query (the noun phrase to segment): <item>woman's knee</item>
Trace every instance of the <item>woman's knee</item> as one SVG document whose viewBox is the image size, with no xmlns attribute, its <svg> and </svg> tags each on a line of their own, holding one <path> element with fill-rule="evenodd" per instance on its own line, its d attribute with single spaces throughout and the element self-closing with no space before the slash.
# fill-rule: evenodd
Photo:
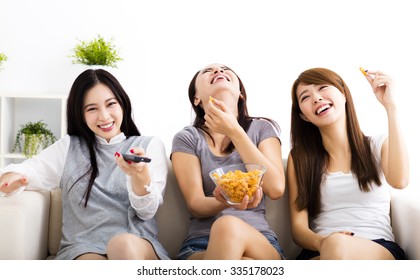
<svg viewBox="0 0 420 280">
<path fill-rule="evenodd" d="M 330 235 L 323 241 L 322 246 L 320 251 L 321 255 L 321 258 L 334 259 L 341 259 L 346 258 L 346 247 L 348 243 L 348 236 L 342 233 L 334 233 Z"/>
<path fill-rule="evenodd" d="M 210 236 L 221 236 L 233 238 L 237 238 L 237 239 L 244 235 L 244 231 L 246 231 L 246 228 L 247 224 L 242 220 L 236 217 L 232 216 L 222 216 L 215 221 L 212 226 Z"/>
<path fill-rule="evenodd" d="M 236 217 L 232 216 L 225 216 L 218 218 L 213 224 L 211 228 L 212 232 L 225 234 L 228 233 L 235 233 L 236 231 L 240 231 L 240 229 L 244 223 L 242 220 Z"/>
<path fill-rule="evenodd" d="M 142 244 L 143 242 L 148 243 L 144 240 L 135 235 L 127 233 L 122 233 L 114 236 L 110 239 L 107 245 L 107 254 L 109 258 L 124 259 L 133 259 L 131 258 L 139 259 L 143 258 L 142 254 L 147 250 L 141 250 Z"/>
<path fill-rule="evenodd" d="M 107 245 L 107 251 L 113 250 L 116 248 L 120 249 L 130 247 L 130 245 L 133 241 L 134 237 L 135 238 L 137 237 L 133 235 L 128 233 L 121 233 L 112 237 L 109 241 Z"/>
</svg>

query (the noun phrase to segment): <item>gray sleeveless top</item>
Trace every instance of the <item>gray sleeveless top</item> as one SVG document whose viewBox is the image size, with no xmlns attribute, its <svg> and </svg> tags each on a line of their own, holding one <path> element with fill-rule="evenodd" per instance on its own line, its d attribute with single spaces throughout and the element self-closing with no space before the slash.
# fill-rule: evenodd
<svg viewBox="0 0 420 280">
<path fill-rule="evenodd" d="M 127 151 L 132 147 L 137 146 L 146 149 L 152 137 L 134 136 L 119 143 L 108 145 L 97 144 L 96 155 L 99 173 L 93 184 L 87 206 L 84 206 L 85 200 L 84 196 L 88 185 L 89 174 L 85 175 L 90 166 L 88 147 L 77 137 L 71 136 L 70 144 L 60 185 L 62 189 L 63 215 L 63 235 L 56 259 L 73 259 L 85 253 L 90 252 L 100 254 L 105 254 L 107 244 L 111 237 L 119 233 L 132 233 L 149 241 L 160 259 L 169 259 L 167 252 L 157 240 L 157 224 L 155 219 L 141 220 L 136 214 L 135 210 L 131 207 L 126 186 L 126 175 L 115 163 L 114 155 L 116 151 Z"/>
<path fill-rule="evenodd" d="M 192 126 L 187 126 L 173 137 L 172 149 L 171 153 L 180 152 L 191 154 L 196 156 L 200 159 L 204 192 L 206 196 L 212 196 L 213 190 L 215 186 L 209 175 L 210 171 L 218 167 L 231 164 L 242 163 L 240 156 L 236 150 L 227 156 L 219 157 L 214 155 L 207 145 L 203 131 Z M 224 215 L 232 215 L 240 218 L 249 224 L 253 226 L 262 233 L 276 237 L 276 235 L 270 228 L 265 216 L 265 204 L 264 198 L 257 208 L 240 211 L 233 208 L 227 208 L 214 217 L 204 218 L 196 218 L 191 216 L 190 227 L 185 242 L 193 238 L 206 236 L 210 236 L 210 229 L 214 221 L 218 218 Z M 247 132 L 249 137 L 256 146 L 265 139 L 273 137 L 280 139 L 279 132 L 271 123 L 263 119 L 254 119 L 251 124 Z"/>
</svg>

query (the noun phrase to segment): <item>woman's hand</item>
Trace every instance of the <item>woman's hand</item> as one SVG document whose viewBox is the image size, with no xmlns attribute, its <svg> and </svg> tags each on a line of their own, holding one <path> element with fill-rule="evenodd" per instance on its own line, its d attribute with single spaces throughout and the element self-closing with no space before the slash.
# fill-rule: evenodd
<svg viewBox="0 0 420 280">
<path fill-rule="evenodd" d="M 118 152 L 115 153 L 117 165 L 121 168 L 123 172 L 130 176 L 135 176 L 140 174 L 144 172 L 145 169 L 147 169 L 147 163 L 143 162 L 135 163 L 137 162 L 129 161 L 125 161 L 121 154 Z M 132 148 L 130 151 L 131 154 L 139 156 L 145 156 L 144 150 L 141 148 Z"/>
<path fill-rule="evenodd" d="M 130 161 L 125 161 L 121 154 L 117 151 L 115 154 L 117 164 L 121 169 L 124 173 L 131 177 L 132 183 L 132 187 L 134 192 L 139 195 L 144 195 L 148 193 L 144 187 L 149 185 L 151 180 L 149 172 L 147 163 L 143 162 L 138 163 Z M 130 151 L 133 155 L 142 156 L 146 156 L 144 149 L 137 147 L 130 149 Z"/>
<path fill-rule="evenodd" d="M 237 120 L 237 116 L 227 107 L 223 101 L 212 99 L 212 101 L 209 101 L 208 110 L 204 117 L 205 121 L 205 125 L 210 129 L 217 133 L 219 133 L 230 137 L 233 132 L 240 127 Z"/>
<path fill-rule="evenodd" d="M 234 205 L 229 204 L 222 194 L 220 189 L 221 188 L 217 186 L 214 190 L 213 193 L 214 197 L 219 201 L 224 203 L 227 206 L 232 207 L 239 210 L 252 209 L 257 207 L 261 201 L 262 199 L 262 188 L 258 187 L 255 194 L 253 199 L 252 202 L 249 202 L 249 196 L 245 195 L 241 203 L 242 204 Z"/>
<path fill-rule="evenodd" d="M 394 104 L 393 95 L 392 91 L 393 83 L 391 78 L 385 74 L 379 71 L 370 71 L 366 70 L 366 74 L 365 76 L 367 80 L 370 84 L 376 97 L 381 104 L 386 108 L 389 106 Z"/>
<path fill-rule="evenodd" d="M 22 174 L 13 172 L 9 172 L 4 174 L 0 177 L 0 192 L 4 193 L 9 194 L 15 191 L 21 187 L 26 186 L 30 183 L 29 182 L 28 178 Z"/>
</svg>

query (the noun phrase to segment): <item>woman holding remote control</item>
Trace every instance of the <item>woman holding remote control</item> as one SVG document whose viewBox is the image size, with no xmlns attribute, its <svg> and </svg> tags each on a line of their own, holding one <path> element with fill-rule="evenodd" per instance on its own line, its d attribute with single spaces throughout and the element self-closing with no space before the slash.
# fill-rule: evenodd
<svg viewBox="0 0 420 280">
<path fill-rule="evenodd" d="M 67 135 L 34 157 L 26 160 L 20 164 L 10 164 L 0 171 L 0 191 L 10 195 L 24 188 L 50 190 L 58 186 L 63 189 L 63 235 L 57 259 L 168 259 L 168 254 L 157 240 L 157 228 L 154 217 L 158 208 L 162 202 L 168 169 L 165 149 L 162 141 L 158 137 L 141 136 L 131 116 L 132 112 L 130 99 L 116 78 L 108 72 L 101 69 L 93 70 L 89 69 L 80 74 L 74 82 L 69 94 L 67 106 Z M 144 162 L 124 161 L 122 153 L 152 159 L 150 163 Z"/>
</svg>

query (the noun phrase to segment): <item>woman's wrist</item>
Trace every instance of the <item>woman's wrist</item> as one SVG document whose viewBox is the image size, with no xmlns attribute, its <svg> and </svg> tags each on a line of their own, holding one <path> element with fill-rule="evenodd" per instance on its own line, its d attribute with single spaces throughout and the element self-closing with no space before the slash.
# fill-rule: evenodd
<svg viewBox="0 0 420 280">
<path fill-rule="evenodd" d="M 132 176 L 131 177 L 131 181 L 133 192 L 137 195 L 145 195 L 149 193 L 150 193 L 148 189 L 150 188 L 151 180 L 149 175 L 146 171 L 147 175 L 143 174 L 136 174 Z"/>
</svg>

